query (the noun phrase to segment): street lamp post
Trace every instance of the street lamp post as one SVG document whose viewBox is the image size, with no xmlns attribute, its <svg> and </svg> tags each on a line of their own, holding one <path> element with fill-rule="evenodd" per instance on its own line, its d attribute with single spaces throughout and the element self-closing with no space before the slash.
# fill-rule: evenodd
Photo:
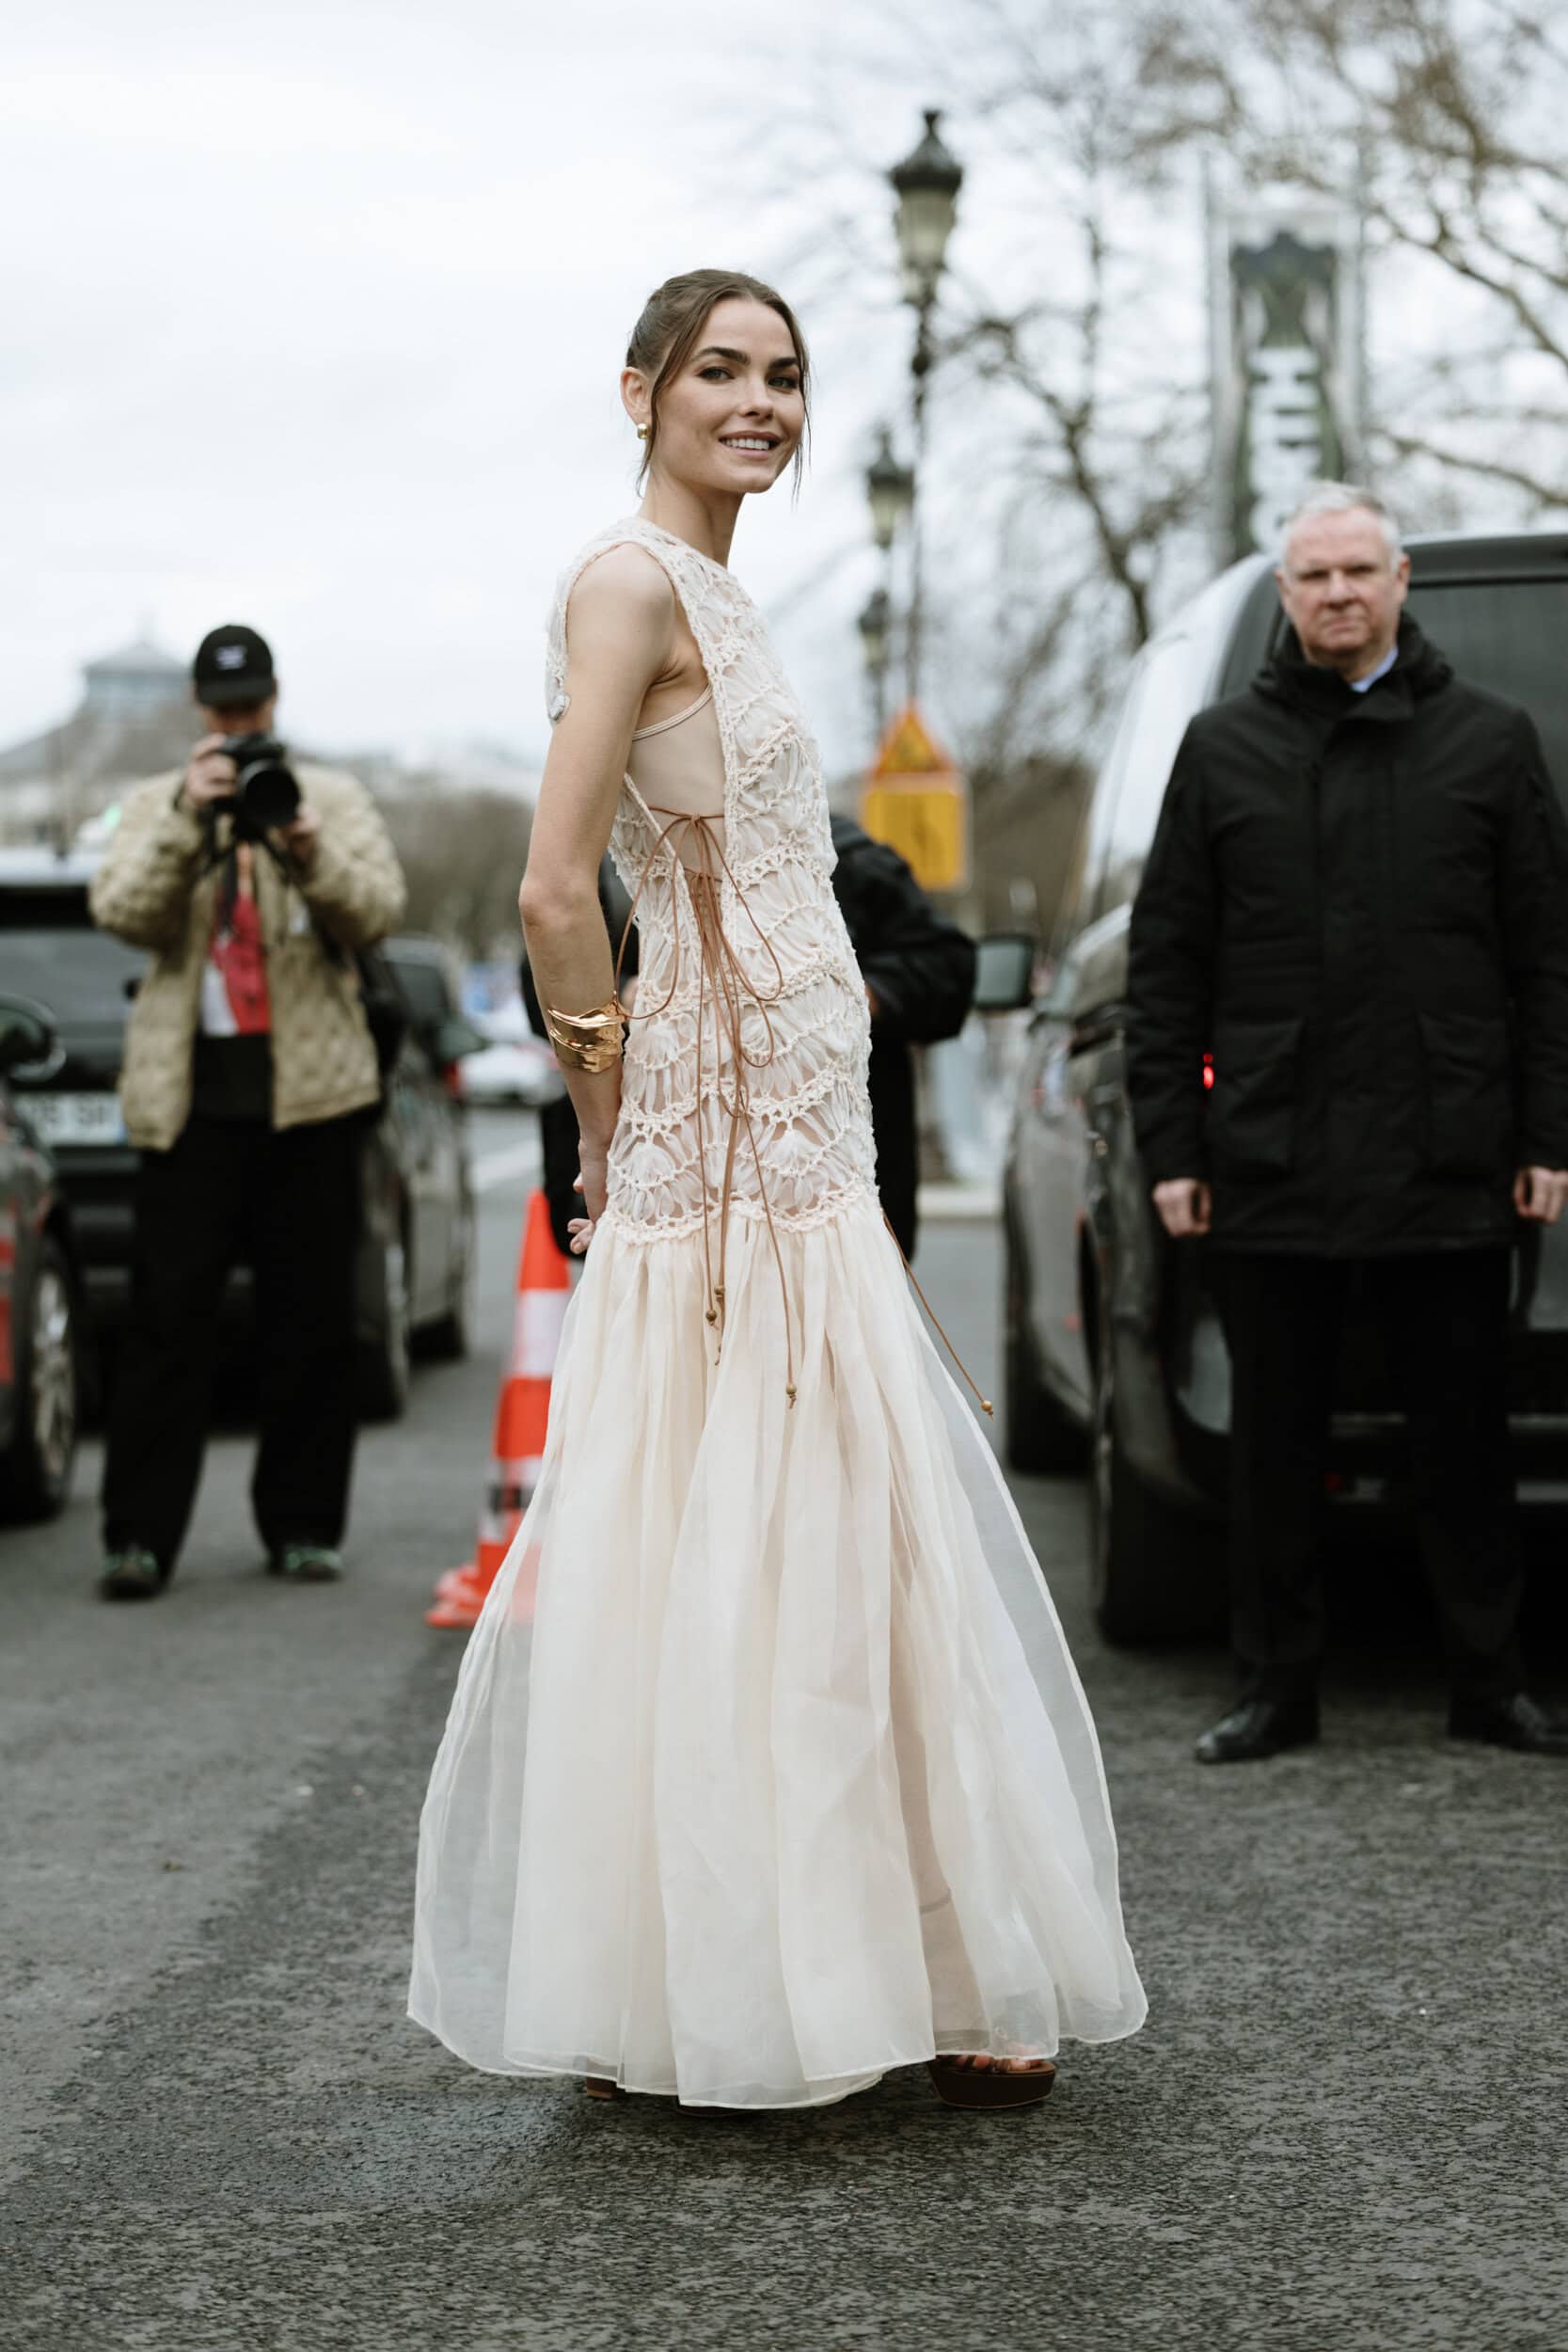
<svg viewBox="0 0 1568 2352">
<path fill-rule="evenodd" d="M 874 543 L 885 554 L 891 549 L 899 524 L 910 513 L 914 494 L 914 478 L 911 469 L 900 465 L 893 452 L 891 429 L 884 423 L 878 428 L 878 449 L 865 473 L 865 489 L 871 516 Z"/>
<path fill-rule="evenodd" d="M 931 319 L 963 178 L 962 168 L 939 137 L 940 110 L 925 110 L 926 134 L 910 155 L 888 174 L 897 199 L 896 224 L 904 297 L 916 311 L 916 336 L 911 359 L 915 471 L 908 511 L 911 524 L 911 580 L 906 639 L 907 695 L 911 702 L 918 695 L 923 628 L 923 564 L 917 486 L 927 453 L 926 424 L 927 382 L 932 366 Z"/>
<path fill-rule="evenodd" d="M 901 465 L 893 451 L 891 429 L 884 423 L 878 430 L 878 446 L 863 478 L 875 544 L 885 559 L 883 579 L 859 617 L 859 626 L 872 693 L 872 708 L 879 741 L 886 723 L 886 680 L 892 639 L 891 553 L 899 525 L 911 512 L 915 490 L 912 470 Z"/>
<path fill-rule="evenodd" d="M 891 615 L 890 598 L 886 587 L 879 586 L 873 593 L 857 619 L 870 688 L 876 737 L 879 740 L 886 723 L 886 700 L 885 688 L 889 656 Z"/>
</svg>

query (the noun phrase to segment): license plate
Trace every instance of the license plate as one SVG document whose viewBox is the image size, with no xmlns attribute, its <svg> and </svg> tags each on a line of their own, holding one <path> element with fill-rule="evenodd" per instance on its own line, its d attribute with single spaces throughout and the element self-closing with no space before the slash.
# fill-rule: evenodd
<svg viewBox="0 0 1568 2352">
<path fill-rule="evenodd" d="M 24 1099 L 25 1111 L 40 1136 L 52 1146 L 115 1146 L 125 1141 L 125 1129 L 119 1102 L 116 1093 L 61 1093 L 29 1094 Z"/>
</svg>

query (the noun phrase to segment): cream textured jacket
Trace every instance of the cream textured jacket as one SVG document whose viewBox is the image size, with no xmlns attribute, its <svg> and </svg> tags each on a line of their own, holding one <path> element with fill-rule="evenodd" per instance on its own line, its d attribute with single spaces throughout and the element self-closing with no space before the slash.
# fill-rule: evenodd
<svg viewBox="0 0 1568 2352">
<path fill-rule="evenodd" d="M 403 876 L 383 822 L 364 787 L 343 771 L 295 760 L 303 798 L 322 818 L 317 851 L 309 871 L 286 878 L 264 851 L 254 860 L 255 885 L 266 962 L 272 1025 L 274 1128 L 318 1122 L 371 1105 L 379 1098 L 378 1072 L 352 951 L 378 941 L 398 924 L 406 899 Z M 97 924 L 152 954 L 132 1009 L 119 1091 L 130 1139 L 141 1149 L 166 1150 L 178 1139 L 190 1112 L 194 1041 L 220 875 L 202 871 L 207 850 L 202 827 L 180 797 L 179 772 L 156 777 L 134 790 L 88 892 Z"/>
</svg>

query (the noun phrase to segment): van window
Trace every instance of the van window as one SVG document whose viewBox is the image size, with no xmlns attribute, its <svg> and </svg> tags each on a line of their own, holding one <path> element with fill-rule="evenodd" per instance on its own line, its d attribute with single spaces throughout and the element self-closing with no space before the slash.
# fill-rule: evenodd
<svg viewBox="0 0 1568 2352">
<path fill-rule="evenodd" d="M 10 920 L 8 910 L 0 918 L 0 994 L 24 996 L 43 1005 L 58 1023 L 115 1027 L 126 1022 L 130 1008 L 128 985 L 139 979 L 147 961 L 144 953 L 96 929 L 55 928 L 46 920 L 56 908 L 50 905 L 44 921 L 23 925 Z"/>
<path fill-rule="evenodd" d="M 1113 757 L 1117 763 L 1103 839 L 1094 865 L 1098 879 L 1094 913 L 1101 915 L 1132 897 L 1154 833 L 1175 755 L 1188 724 L 1204 701 L 1207 677 L 1198 644 L 1186 632 L 1162 636 L 1151 643 L 1142 658 L 1134 695 L 1117 735 Z"/>
<path fill-rule="evenodd" d="M 1216 699 L 1226 699 L 1247 689 L 1275 648 L 1283 624 L 1276 584 L 1271 568 L 1262 572 L 1244 602 L 1227 652 Z"/>
<path fill-rule="evenodd" d="M 387 951 L 401 994 L 414 1021 L 422 1025 L 435 1025 L 453 1009 L 446 975 L 439 963 L 414 956 L 400 954 L 394 946 Z"/>
<path fill-rule="evenodd" d="M 1074 910 L 1079 925 L 1091 924 L 1105 908 L 1104 887 L 1109 846 L 1114 834 L 1116 812 L 1132 745 L 1136 734 L 1150 654 L 1147 649 L 1135 661 L 1106 755 L 1099 771 L 1087 818 L 1087 839 L 1082 880 L 1082 895 Z"/>
<path fill-rule="evenodd" d="M 44 1005 L 59 1023 L 114 1027 L 124 1024 L 129 1012 L 128 984 L 137 980 L 147 962 L 144 952 L 94 927 L 86 886 L 26 885 L 0 885 L 0 993 L 24 996 Z"/>
<path fill-rule="evenodd" d="M 1528 708 L 1541 734 L 1549 770 L 1560 799 L 1568 805 L 1568 580 L 1540 577 L 1514 580 L 1437 581 L 1412 585 L 1408 606 L 1423 631 L 1448 658 L 1461 677 Z"/>
</svg>

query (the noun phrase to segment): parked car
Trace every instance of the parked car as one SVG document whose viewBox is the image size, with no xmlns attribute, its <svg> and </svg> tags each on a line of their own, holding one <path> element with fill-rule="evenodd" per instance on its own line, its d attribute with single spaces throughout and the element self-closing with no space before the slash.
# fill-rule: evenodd
<svg viewBox="0 0 1568 2352">
<path fill-rule="evenodd" d="M 455 973 L 439 943 L 412 937 L 389 942 L 381 953 L 408 1016 L 377 1119 L 367 1125 L 363 1167 L 364 1216 L 358 1269 L 359 1399 L 367 1419 L 394 1419 L 406 1403 L 411 1354 L 457 1357 L 467 1348 L 474 1261 L 470 1158 L 456 1064 L 485 1041 L 460 1010 Z M 49 1009 L 59 1044 L 51 1064 L 18 1079 L 29 1124 L 52 1151 L 74 1230 L 87 1324 L 101 1355 L 111 1347 L 129 1303 L 136 1154 L 127 1140 L 116 1093 L 130 1006 L 146 961 L 145 954 L 93 926 L 87 898 L 96 856 L 0 850 L 0 987 Z M 244 1321 L 249 1276 L 241 1268 L 230 1289 L 230 1324 Z"/>
<path fill-rule="evenodd" d="M 535 1109 L 561 1098 L 565 1092 L 564 1081 L 550 1047 L 531 1030 L 520 998 L 496 1010 L 472 1016 L 488 1042 L 466 1060 L 463 1067 L 464 1094 L 470 1104 L 514 1104 Z"/>
<path fill-rule="evenodd" d="M 0 996 L 0 1513 L 10 1519 L 36 1520 L 56 1517 L 69 1500 L 77 1440 L 79 1394 L 78 1269 L 70 1216 L 50 1152 L 33 1129 L 16 1088 L 21 1073 L 47 1071 L 60 1049 L 44 1008 L 22 998 Z"/>
<path fill-rule="evenodd" d="M 453 958 L 435 940 L 407 934 L 387 941 L 381 954 L 406 1009 L 408 1028 L 387 1083 L 383 1114 L 370 1134 L 366 1155 L 366 1216 L 360 1265 L 361 1404 L 369 1418 L 395 1419 L 406 1403 L 411 1355 L 453 1361 L 468 1353 L 477 1270 L 471 1152 L 463 1086 L 464 1057 L 483 1050 L 484 1036 L 463 1011 Z"/>
<path fill-rule="evenodd" d="M 1005 1166 L 1005 1344 L 1009 1459 L 1025 1471 L 1089 1465 L 1092 1595 L 1106 1636 L 1132 1643 L 1180 1630 L 1212 1609 L 1225 1552 L 1214 1523 L 1223 1515 L 1230 1413 L 1229 1365 L 1197 1248 L 1170 1245 L 1156 1222 L 1134 1145 L 1125 1081 L 1124 1025 L 1129 915 L 1180 739 L 1196 710 L 1243 690 L 1284 630 L 1269 562 L 1259 556 L 1232 566 L 1160 632 L 1139 655 L 1091 800 L 1084 854 L 1064 932 L 1068 943 L 1050 990 L 1035 1003 Z M 1568 787 L 1568 535 L 1451 536 L 1413 541 L 1411 612 L 1462 675 L 1527 707 L 1538 725 L 1560 793 Z M 1525 1502 L 1568 1502 L 1568 1229 L 1522 1228 L 1518 1256 L 1511 1407 Z M 1402 1432 L 1390 1373 L 1371 1332 L 1353 1327 L 1347 1339 L 1333 1431 L 1329 1493 L 1341 1505 L 1385 1502 L 1400 1491 Z M 990 1006 L 1025 1003 L 1025 983 L 992 981 Z"/>
</svg>

